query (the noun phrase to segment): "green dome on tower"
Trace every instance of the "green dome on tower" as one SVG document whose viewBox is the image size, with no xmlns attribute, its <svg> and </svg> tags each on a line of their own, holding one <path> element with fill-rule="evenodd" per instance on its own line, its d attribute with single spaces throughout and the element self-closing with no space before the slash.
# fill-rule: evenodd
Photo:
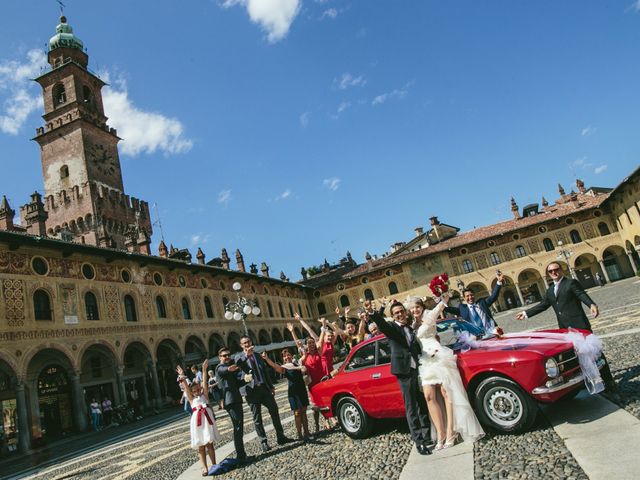
<svg viewBox="0 0 640 480">
<path fill-rule="evenodd" d="M 75 48 L 83 51 L 84 48 L 83 43 L 78 37 L 74 35 L 72 27 L 68 24 L 65 16 L 60 16 L 60 23 L 56 28 L 56 34 L 49 40 L 49 49 L 50 51 L 60 47 Z"/>
</svg>

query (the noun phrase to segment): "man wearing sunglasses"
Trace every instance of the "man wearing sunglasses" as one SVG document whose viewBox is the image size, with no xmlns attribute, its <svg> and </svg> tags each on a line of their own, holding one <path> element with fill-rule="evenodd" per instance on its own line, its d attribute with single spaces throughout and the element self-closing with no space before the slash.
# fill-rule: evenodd
<svg viewBox="0 0 640 480">
<path fill-rule="evenodd" d="M 548 289 L 539 304 L 516 315 L 516 319 L 523 320 L 538 314 L 552 306 L 556 314 L 559 328 L 571 328 L 592 330 L 590 323 L 582 307 L 582 303 L 589 307 L 594 319 L 599 315 L 598 307 L 584 290 L 578 281 L 565 277 L 560 265 L 555 261 L 548 265 L 546 270 L 553 283 Z"/>
<path fill-rule="evenodd" d="M 218 355 L 220 362 L 216 369 L 216 379 L 222 394 L 223 406 L 228 413 L 233 426 L 233 432 L 234 444 L 236 451 L 236 458 L 241 463 L 246 463 L 247 457 L 243 441 L 243 436 L 244 424 L 242 398 L 240 388 L 243 384 L 241 378 L 242 372 L 239 366 L 234 363 L 231 357 L 230 351 L 228 347 L 223 347 L 218 350 Z"/>
</svg>

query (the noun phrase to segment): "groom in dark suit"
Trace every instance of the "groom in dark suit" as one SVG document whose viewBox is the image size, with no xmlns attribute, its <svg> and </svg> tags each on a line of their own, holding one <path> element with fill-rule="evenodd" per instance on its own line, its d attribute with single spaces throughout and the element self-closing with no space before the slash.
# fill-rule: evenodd
<svg viewBox="0 0 640 480">
<path fill-rule="evenodd" d="M 293 441 L 284 435 L 277 405 L 274 396 L 275 390 L 264 362 L 254 351 L 252 341 L 249 336 L 244 336 L 239 340 L 243 350 L 236 358 L 236 363 L 244 373 L 246 383 L 241 389 L 251 410 L 257 434 L 261 441 L 262 448 L 265 453 L 270 449 L 263 424 L 261 406 L 265 406 L 269 412 L 277 437 L 277 443 L 281 445 Z"/>
<path fill-rule="evenodd" d="M 497 326 L 491 312 L 490 307 L 497 299 L 505 278 L 502 273 L 497 273 L 497 282 L 490 296 L 482 299 L 476 302 L 474 293 L 470 288 L 465 288 L 462 292 L 465 302 L 457 307 L 445 307 L 444 312 L 459 316 L 464 320 L 473 324 L 485 332 L 492 332 Z"/>
<path fill-rule="evenodd" d="M 391 351 L 391 373 L 396 376 L 404 401 L 407 420 L 412 438 L 419 453 L 425 455 L 432 454 L 427 445 L 430 435 L 430 428 L 426 401 L 419 387 L 418 370 L 419 359 L 421 352 L 421 345 L 413 330 L 409 325 L 406 310 L 402 303 L 392 302 L 390 312 L 393 318 L 394 322 L 387 322 L 383 316 L 384 306 L 379 311 L 370 316 L 382 333 L 388 338 Z"/>
</svg>

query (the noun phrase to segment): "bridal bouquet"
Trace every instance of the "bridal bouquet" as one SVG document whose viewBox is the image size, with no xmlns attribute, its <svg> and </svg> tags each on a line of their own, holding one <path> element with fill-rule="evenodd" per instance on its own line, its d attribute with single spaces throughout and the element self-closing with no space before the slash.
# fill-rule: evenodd
<svg viewBox="0 0 640 480">
<path fill-rule="evenodd" d="M 442 274 L 434 276 L 429 285 L 430 290 L 432 291 L 433 295 L 437 297 L 441 297 L 443 293 L 447 292 L 449 289 L 448 283 L 449 279 L 448 275 L 446 273 L 442 273 Z"/>
</svg>

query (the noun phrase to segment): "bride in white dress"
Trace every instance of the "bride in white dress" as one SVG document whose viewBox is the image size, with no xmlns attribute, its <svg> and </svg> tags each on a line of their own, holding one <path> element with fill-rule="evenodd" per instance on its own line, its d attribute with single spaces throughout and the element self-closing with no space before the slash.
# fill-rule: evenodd
<svg viewBox="0 0 640 480">
<path fill-rule="evenodd" d="M 453 446 L 456 442 L 458 436 L 465 440 L 474 441 L 483 436 L 484 432 L 471 407 L 457 367 L 456 356 L 452 350 L 440 344 L 437 338 L 436 322 L 440 314 L 444 309 L 449 298 L 449 294 L 445 293 L 440 303 L 432 310 L 426 310 L 423 300 L 415 296 L 409 299 L 408 307 L 415 319 L 414 326 L 417 330 L 417 334 L 422 346 L 422 353 L 420 358 L 419 375 L 431 419 L 432 438 L 437 442 L 434 450 L 439 450 Z"/>
</svg>

